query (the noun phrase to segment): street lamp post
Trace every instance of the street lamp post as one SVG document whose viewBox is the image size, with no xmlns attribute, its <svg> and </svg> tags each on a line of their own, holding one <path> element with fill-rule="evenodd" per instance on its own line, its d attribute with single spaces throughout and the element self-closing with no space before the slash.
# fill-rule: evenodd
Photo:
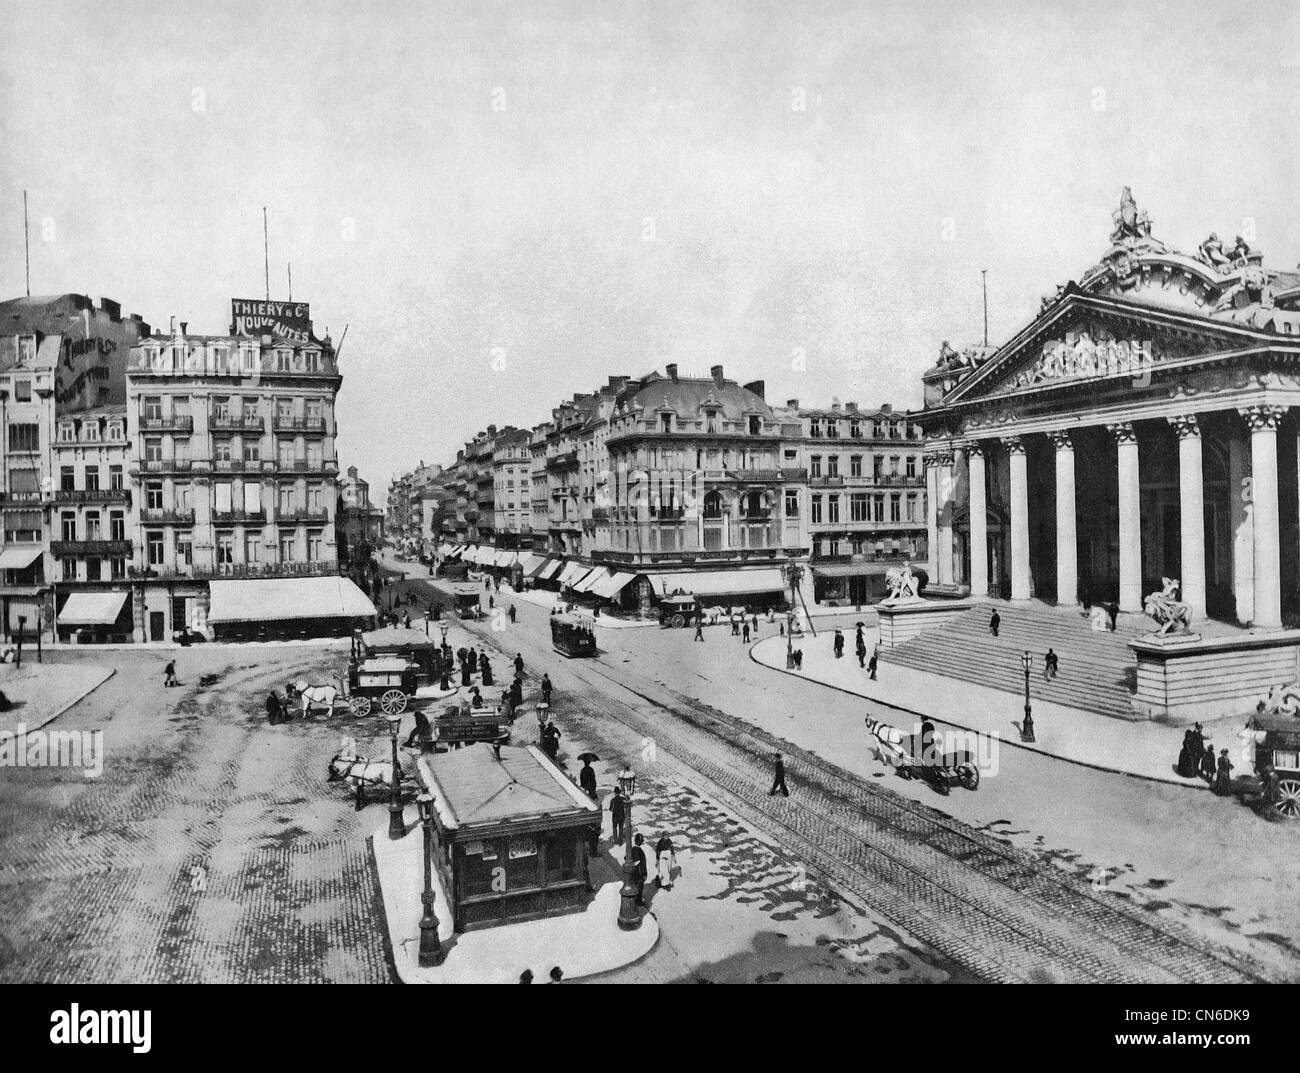
<svg viewBox="0 0 1300 1073">
<path fill-rule="evenodd" d="M 1021 731 L 1021 742 L 1036 742 L 1032 714 L 1032 710 L 1030 698 L 1030 674 L 1032 663 L 1032 655 L 1027 649 L 1022 656 L 1022 663 L 1024 671 L 1025 692 L 1024 697 L 1024 718 Z"/>
<path fill-rule="evenodd" d="M 423 968 L 433 967 L 441 964 L 445 955 L 440 943 L 437 918 L 434 911 L 435 895 L 432 883 L 433 828 L 434 803 L 432 795 L 426 791 L 419 795 L 416 802 L 423 830 L 424 866 L 424 887 L 422 895 L 423 913 L 420 922 L 419 965 Z"/>
<path fill-rule="evenodd" d="M 387 717 L 391 741 L 392 755 L 392 772 L 390 786 L 389 821 L 389 839 L 402 839 L 406 833 L 401 802 L 400 779 L 400 769 L 398 755 L 398 734 L 402 718 L 398 712 Z"/>
<path fill-rule="evenodd" d="M 26 616 L 20 615 L 18 618 L 18 638 L 15 659 L 15 667 L 20 669 L 22 660 L 22 644 L 25 627 Z"/>
<path fill-rule="evenodd" d="M 623 881 L 618 926 L 624 930 L 633 930 L 641 927 L 641 916 L 637 907 L 638 895 L 637 868 L 632 855 L 633 840 L 632 799 L 636 784 L 636 777 L 629 765 L 618 775 L 618 783 L 624 794 L 625 856 L 623 864 Z"/>
</svg>

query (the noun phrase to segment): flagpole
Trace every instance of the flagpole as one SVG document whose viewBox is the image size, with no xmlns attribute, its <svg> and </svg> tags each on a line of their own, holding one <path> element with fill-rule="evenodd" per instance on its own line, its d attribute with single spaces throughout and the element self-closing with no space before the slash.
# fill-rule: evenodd
<svg viewBox="0 0 1300 1073">
<path fill-rule="evenodd" d="M 26 296 L 30 299 L 30 256 L 27 192 L 24 188 L 23 194 L 24 216 L 25 271 L 26 291 Z"/>
<path fill-rule="evenodd" d="M 265 206 L 263 207 L 264 223 L 264 264 L 265 278 L 266 298 L 269 302 L 270 295 L 269 290 L 269 236 L 267 220 L 267 211 Z"/>
<path fill-rule="evenodd" d="M 983 343 L 986 348 L 988 345 L 988 315 L 987 292 L 987 269 L 982 269 L 983 299 L 984 327 L 984 334 Z"/>
</svg>

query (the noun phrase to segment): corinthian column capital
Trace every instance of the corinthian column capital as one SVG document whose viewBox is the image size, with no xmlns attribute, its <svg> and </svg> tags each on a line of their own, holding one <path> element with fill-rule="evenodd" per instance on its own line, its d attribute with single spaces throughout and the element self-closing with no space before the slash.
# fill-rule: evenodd
<svg viewBox="0 0 1300 1073">
<path fill-rule="evenodd" d="M 981 441 L 975 440 L 963 442 L 960 446 L 965 452 L 968 459 L 975 457 L 983 457 L 985 453 L 985 448 Z"/>
<path fill-rule="evenodd" d="M 1238 412 L 1242 416 L 1251 432 L 1255 432 L 1268 430 L 1276 431 L 1286 411 L 1285 407 L 1270 405 L 1254 405 L 1247 407 L 1240 408 Z"/>
<path fill-rule="evenodd" d="M 1137 437 L 1133 424 L 1129 421 L 1106 425 L 1117 445 L 1136 443 Z"/>
<path fill-rule="evenodd" d="M 1169 417 L 1167 420 L 1174 429 L 1178 438 L 1183 439 L 1191 437 L 1199 437 L 1201 432 L 1197 416 L 1193 414 Z"/>
<path fill-rule="evenodd" d="M 1057 451 L 1068 451 L 1073 450 L 1073 444 L 1070 430 L 1059 429 L 1057 430 L 1050 430 L 1046 433 Z"/>
<path fill-rule="evenodd" d="M 1018 436 L 1010 436 L 1000 439 L 1003 445 L 1009 454 L 1024 454 L 1026 449 L 1022 437 Z"/>
</svg>

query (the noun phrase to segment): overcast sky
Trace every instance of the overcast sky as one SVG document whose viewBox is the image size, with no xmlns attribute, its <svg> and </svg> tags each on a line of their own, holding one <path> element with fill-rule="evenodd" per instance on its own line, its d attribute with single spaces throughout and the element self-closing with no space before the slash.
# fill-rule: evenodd
<svg viewBox="0 0 1300 1073">
<path fill-rule="evenodd" d="M 261 206 L 269 207 L 272 298 L 287 298 L 286 262 L 293 262 L 293 297 L 310 302 L 318 334 L 342 335 L 339 460 L 360 466 L 381 502 L 387 479 L 422 460 L 445 462 L 486 423 L 536 424 L 561 397 L 674 361 L 690 373 L 721 363 L 738 380 L 766 379 L 769 399 L 920 405 L 919 377 L 945 339 L 960 347 L 981 337 L 980 269 L 988 268 L 991 341 L 1003 340 L 1035 314 L 1041 297 L 1100 258 L 1123 185 L 1152 216 L 1155 236 L 1189 251 L 1210 231 L 1235 236 L 1250 219 L 1267 264 L 1292 269 L 1300 258 L 1296 195 L 1300 166 L 1300 5 L 1292 1 L 1137 3 L 611 3 L 121 3 L 1 2 L 0 13 L 0 298 L 23 294 L 22 189 L 30 191 L 33 292 L 109 296 L 163 328 L 173 313 L 200 333 L 226 330 L 230 298 L 264 295 Z"/>
</svg>

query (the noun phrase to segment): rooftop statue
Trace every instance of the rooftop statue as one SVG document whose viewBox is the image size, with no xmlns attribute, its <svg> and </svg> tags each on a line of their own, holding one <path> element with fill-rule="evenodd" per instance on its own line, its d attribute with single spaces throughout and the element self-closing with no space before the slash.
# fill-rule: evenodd
<svg viewBox="0 0 1300 1073">
<path fill-rule="evenodd" d="M 1145 211 L 1139 210 L 1128 186 L 1124 186 L 1119 206 L 1113 215 L 1115 227 L 1110 237 L 1112 243 L 1117 244 L 1127 239 L 1138 239 L 1149 238 L 1151 234 L 1151 219 Z"/>
<path fill-rule="evenodd" d="M 1222 244 L 1216 233 L 1211 233 L 1208 238 L 1199 245 L 1197 255 L 1198 259 L 1209 266 L 1217 269 L 1230 263 L 1231 258 L 1224 253 Z"/>
<path fill-rule="evenodd" d="M 907 563 L 902 567 L 893 567 L 888 570 L 886 576 L 886 582 L 890 591 L 885 603 L 915 602 L 921 599 L 918 592 L 919 580 L 912 570 L 911 564 Z"/>
</svg>

